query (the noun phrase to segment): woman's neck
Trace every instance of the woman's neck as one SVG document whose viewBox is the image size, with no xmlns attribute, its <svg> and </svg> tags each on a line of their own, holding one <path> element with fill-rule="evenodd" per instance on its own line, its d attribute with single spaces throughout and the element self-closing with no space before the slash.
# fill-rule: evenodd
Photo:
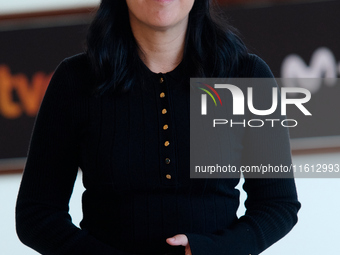
<svg viewBox="0 0 340 255">
<path fill-rule="evenodd" d="M 132 31 L 135 38 L 139 46 L 139 53 L 140 57 L 144 63 L 152 72 L 157 73 L 164 73 L 169 72 L 176 68 L 178 64 L 182 61 L 185 43 L 186 30 L 187 26 L 187 19 L 186 21 L 173 28 L 159 30 L 151 28 L 137 22 L 130 22 Z"/>
</svg>

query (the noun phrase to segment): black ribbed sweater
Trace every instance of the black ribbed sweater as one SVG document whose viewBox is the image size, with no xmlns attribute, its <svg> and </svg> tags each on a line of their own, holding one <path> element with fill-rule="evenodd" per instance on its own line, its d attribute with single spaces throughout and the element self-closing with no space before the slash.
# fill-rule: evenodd
<svg viewBox="0 0 340 255">
<path fill-rule="evenodd" d="M 157 254 L 169 253 L 184 254 L 184 247 L 172 247 L 165 242 L 166 238 L 182 233 L 187 235 L 193 255 L 256 255 L 288 233 L 297 221 L 297 213 L 300 208 L 293 179 L 245 179 L 244 188 L 248 195 L 246 215 L 238 219 L 236 213 L 239 203 L 239 192 L 234 188 L 240 179 L 189 179 L 189 82 L 182 63 L 172 72 L 157 75 L 144 66 L 144 83 L 136 84 L 130 92 L 117 96 L 107 94 L 100 97 L 92 95 L 93 82 L 87 58 L 83 53 L 63 61 L 56 70 L 45 95 L 36 121 L 17 202 L 16 213 L 17 233 L 22 242 L 43 254 L 94 254 L 98 255 Z M 260 160 L 268 157 L 288 166 L 291 162 L 288 133 L 271 129 L 272 134 L 259 132 L 246 138 L 243 159 L 249 155 Z M 80 229 L 73 225 L 68 210 L 68 205 L 79 166 L 82 171 L 85 190 L 82 200 L 83 208 L 83 218 Z M 256 55 L 250 55 L 231 76 L 258 77 L 273 77 L 268 66 Z M 164 145 L 165 141 L 169 142 L 168 146 Z M 164 91 L 164 97 L 159 96 Z"/>
</svg>

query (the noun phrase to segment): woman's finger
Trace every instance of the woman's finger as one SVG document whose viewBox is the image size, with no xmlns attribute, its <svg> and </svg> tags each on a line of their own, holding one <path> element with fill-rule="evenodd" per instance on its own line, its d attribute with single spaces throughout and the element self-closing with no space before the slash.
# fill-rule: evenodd
<svg viewBox="0 0 340 255">
<path fill-rule="evenodd" d="M 173 246 L 180 246 L 178 245 L 187 246 L 188 244 L 188 239 L 186 235 L 182 234 L 177 234 L 179 235 L 176 235 L 170 238 L 167 238 L 166 241 L 167 243 Z"/>
</svg>

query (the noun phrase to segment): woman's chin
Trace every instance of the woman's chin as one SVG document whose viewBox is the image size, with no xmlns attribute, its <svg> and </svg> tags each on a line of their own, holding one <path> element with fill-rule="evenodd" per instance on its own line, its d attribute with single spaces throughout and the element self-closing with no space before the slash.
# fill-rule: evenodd
<svg viewBox="0 0 340 255">
<path fill-rule="evenodd" d="M 150 22 L 149 21 L 149 26 L 156 30 L 158 30 L 163 31 L 172 29 L 178 27 L 182 27 L 187 25 L 187 21 L 186 19 L 180 20 L 175 20 L 171 18 L 167 19 L 163 17 L 164 18 L 157 19 Z"/>
</svg>

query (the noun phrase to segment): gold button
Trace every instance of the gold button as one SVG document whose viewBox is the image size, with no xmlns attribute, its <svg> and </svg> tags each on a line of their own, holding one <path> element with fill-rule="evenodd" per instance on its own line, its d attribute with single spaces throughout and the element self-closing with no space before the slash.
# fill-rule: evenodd
<svg viewBox="0 0 340 255">
<path fill-rule="evenodd" d="M 163 130 L 167 130 L 168 129 L 168 125 L 164 125 L 163 128 Z"/>
<path fill-rule="evenodd" d="M 164 108 L 162 111 L 162 114 L 166 114 L 167 112 L 166 108 L 165 110 Z"/>
<path fill-rule="evenodd" d="M 167 179 L 171 179 L 171 175 L 169 174 L 167 174 L 166 177 Z"/>
<path fill-rule="evenodd" d="M 160 79 L 160 83 L 163 83 L 164 82 L 164 78 L 162 76 Z"/>
<path fill-rule="evenodd" d="M 168 141 L 167 140 L 164 144 L 166 147 L 169 146 L 170 142 Z"/>
<path fill-rule="evenodd" d="M 164 98 L 165 97 L 165 93 L 163 91 L 160 95 L 161 98 Z"/>
<path fill-rule="evenodd" d="M 166 158 L 165 161 L 166 164 L 170 164 L 170 159 L 168 158 Z"/>
</svg>

